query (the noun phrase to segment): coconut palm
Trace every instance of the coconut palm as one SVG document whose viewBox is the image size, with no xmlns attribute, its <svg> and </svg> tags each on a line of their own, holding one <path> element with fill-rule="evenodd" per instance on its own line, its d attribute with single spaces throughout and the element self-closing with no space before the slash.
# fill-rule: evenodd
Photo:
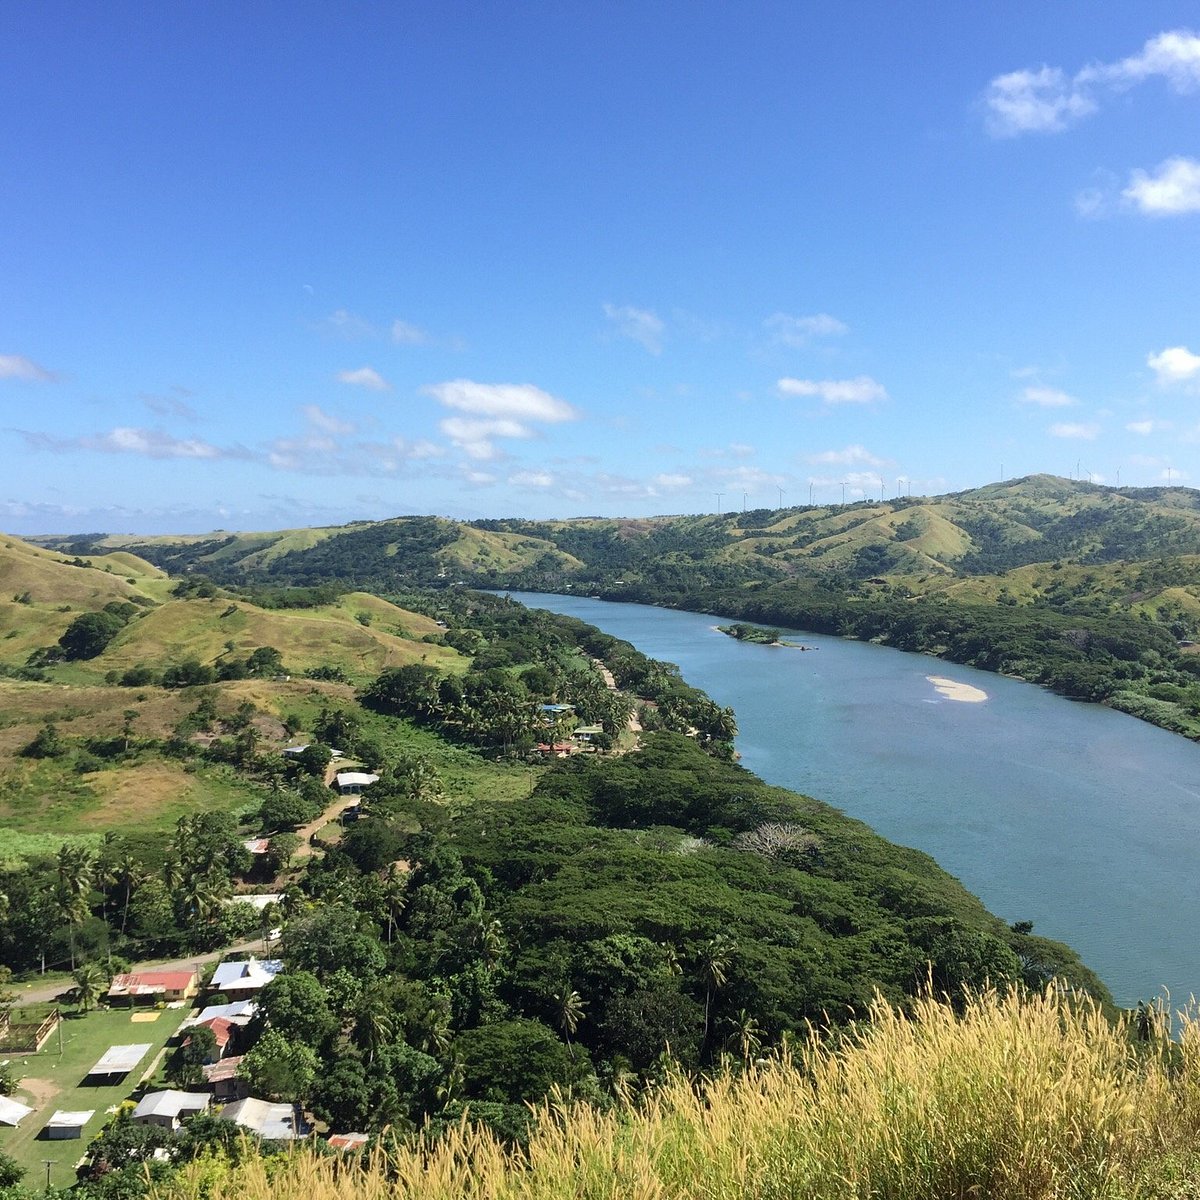
<svg viewBox="0 0 1200 1200">
<path fill-rule="evenodd" d="M 132 854 L 124 853 L 114 866 L 115 883 L 124 891 L 121 926 L 121 934 L 125 932 L 127 923 L 129 907 L 132 895 L 140 885 L 148 878 L 142 865 Z"/>
<path fill-rule="evenodd" d="M 86 1012 L 96 1007 L 100 999 L 107 991 L 108 981 L 103 969 L 95 962 L 88 962 L 73 971 L 76 1002 L 81 1012 Z"/>
<path fill-rule="evenodd" d="M 730 1044 L 739 1054 L 747 1068 L 762 1048 L 762 1028 L 751 1013 L 743 1008 L 739 1012 L 733 1023 L 734 1028 L 729 1040 Z"/>
<path fill-rule="evenodd" d="M 556 1018 L 559 1029 L 563 1032 L 566 1042 L 570 1046 L 571 1040 L 584 1016 L 587 1004 L 577 990 L 565 985 L 554 997 L 556 1004 Z"/>
<path fill-rule="evenodd" d="M 395 1028 L 394 1015 L 383 994 L 378 988 L 370 988 L 364 992 L 355 1011 L 353 1036 L 356 1043 L 365 1053 L 367 1064 L 371 1063 L 377 1049 L 387 1043 L 393 1035 Z"/>
<path fill-rule="evenodd" d="M 728 973 L 737 944 L 722 932 L 704 944 L 700 952 L 699 964 L 701 977 L 705 985 L 704 1030 L 703 1040 L 706 1044 L 708 1039 L 712 1001 L 716 993 L 724 987 L 728 978 Z"/>
</svg>

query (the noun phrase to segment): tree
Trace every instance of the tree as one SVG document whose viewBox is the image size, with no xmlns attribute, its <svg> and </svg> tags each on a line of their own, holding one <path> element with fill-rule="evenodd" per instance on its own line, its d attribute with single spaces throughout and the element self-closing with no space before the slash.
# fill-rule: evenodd
<svg viewBox="0 0 1200 1200">
<path fill-rule="evenodd" d="M 567 1085 L 575 1075 L 569 1048 L 543 1022 L 527 1019 L 512 1019 L 473 1029 L 459 1035 L 455 1042 L 455 1051 L 462 1064 L 466 1094 L 475 1099 L 516 1102 L 539 1100 L 556 1084 Z"/>
<path fill-rule="evenodd" d="M 288 1039 L 274 1029 L 268 1029 L 254 1046 L 243 1058 L 238 1068 L 238 1074 L 248 1080 L 253 1094 L 287 1102 L 304 1102 L 310 1095 L 318 1073 L 319 1061 L 316 1051 L 305 1044 Z"/>
<path fill-rule="evenodd" d="M 704 1022 L 703 1043 L 707 1043 L 710 1023 L 711 1006 L 714 995 L 725 986 L 736 945 L 726 934 L 718 934 L 707 942 L 701 949 L 699 957 L 700 974 L 705 986 Z"/>
<path fill-rule="evenodd" d="M 577 991 L 572 988 L 564 986 L 554 997 L 556 1004 L 556 1016 L 558 1027 L 563 1034 L 568 1046 L 586 1012 L 586 1003 Z"/>
<path fill-rule="evenodd" d="M 67 747 L 55 724 L 51 722 L 46 722 L 32 741 L 23 748 L 20 753 L 25 757 L 39 759 L 58 757 L 66 753 Z"/>
<path fill-rule="evenodd" d="M 128 752 L 133 734 L 135 724 L 138 714 L 137 709 L 126 709 L 123 713 L 123 723 L 122 730 L 124 741 L 124 751 Z"/>
<path fill-rule="evenodd" d="M 75 998 L 80 1012 L 87 1012 L 96 1007 L 101 997 L 106 993 L 108 981 L 101 967 L 95 963 L 86 963 L 73 972 Z"/>
<path fill-rule="evenodd" d="M 295 833 L 285 832 L 276 834 L 270 839 L 267 854 L 264 856 L 273 875 L 277 875 L 288 868 L 293 857 L 301 845 L 301 840 Z"/>
<path fill-rule="evenodd" d="M 247 665 L 249 672 L 253 675 L 261 676 L 279 674 L 283 669 L 283 662 L 281 653 L 272 646 L 258 647 L 248 658 Z"/>
<path fill-rule="evenodd" d="M 395 1030 L 394 1016 L 384 992 L 377 986 L 364 989 L 355 1013 L 354 1041 L 364 1053 L 367 1064 L 372 1062 L 378 1049 L 390 1040 Z"/>
<path fill-rule="evenodd" d="M 327 992 L 315 975 L 305 969 L 278 974 L 259 994 L 256 1024 L 259 1028 L 270 1028 L 289 1040 L 305 1044 L 320 1050 L 330 1041 L 338 1030 L 339 1022 L 331 1008 Z"/>
<path fill-rule="evenodd" d="M 281 789 L 267 796 L 260 808 L 258 816 L 265 833 L 294 829 L 314 819 L 320 812 L 320 806 L 299 792 Z"/>
<path fill-rule="evenodd" d="M 84 660 L 100 655 L 126 623 L 115 613 L 101 611 L 83 614 L 74 620 L 60 638 L 58 644 L 62 649 L 64 657 L 69 660 Z"/>
<path fill-rule="evenodd" d="M 6 1153 L 0 1150 L 0 1189 L 15 1189 L 20 1183 L 26 1173 L 24 1168 L 19 1165 L 16 1160 Z"/>
<path fill-rule="evenodd" d="M 191 1030 L 184 1042 L 171 1057 L 168 1069 L 169 1078 L 181 1088 L 197 1087 L 203 1080 L 203 1066 L 217 1060 L 218 1054 L 216 1035 L 209 1025 L 196 1025 Z"/>
</svg>

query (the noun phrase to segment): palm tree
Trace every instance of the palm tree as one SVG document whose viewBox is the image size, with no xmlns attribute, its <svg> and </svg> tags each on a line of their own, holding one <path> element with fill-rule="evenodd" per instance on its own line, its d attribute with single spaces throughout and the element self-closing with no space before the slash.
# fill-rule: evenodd
<svg viewBox="0 0 1200 1200">
<path fill-rule="evenodd" d="M 146 874 L 140 862 L 131 854 L 125 852 L 114 866 L 115 882 L 124 889 L 124 898 L 121 925 L 121 934 L 125 933 L 130 902 L 133 893 L 146 878 Z"/>
<path fill-rule="evenodd" d="M 705 943 L 700 952 L 700 972 L 705 985 L 704 1030 L 703 1040 L 705 1044 L 708 1040 L 711 1006 L 715 994 L 725 986 L 736 945 L 727 935 L 720 933 Z"/>
<path fill-rule="evenodd" d="M 762 1029 L 752 1014 L 743 1008 L 739 1012 L 734 1022 L 734 1029 L 729 1041 L 736 1045 L 742 1059 L 744 1066 L 748 1067 L 753 1059 L 762 1048 Z"/>
<path fill-rule="evenodd" d="M 99 965 L 92 961 L 81 966 L 73 972 L 76 1002 L 81 1012 L 86 1012 L 96 1007 L 100 998 L 107 991 L 107 978 Z"/>
<path fill-rule="evenodd" d="M 477 940 L 486 972 L 491 973 L 496 967 L 505 950 L 505 944 L 501 922 L 496 917 L 480 924 L 477 935 Z"/>
<path fill-rule="evenodd" d="M 392 1011 L 379 988 L 370 988 L 363 993 L 355 1013 L 354 1040 L 366 1054 L 366 1063 L 371 1064 L 375 1051 L 393 1036 L 395 1025 Z"/>
<path fill-rule="evenodd" d="M 555 994 L 557 1026 L 563 1033 L 568 1046 L 571 1044 L 571 1040 L 585 1014 L 586 1004 L 579 992 L 566 985 L 560 992 Z"/>
<path fill-rule="evenodd" d="M 394 928 L 407 903 L 407 874 L 400 871 L 395 864 L 389 864 L 380 888 L 380 898 L 383 905 L 387 926 L 387 941 L 390 946 L 393 940 Z"/>
<path fill-rule="evenodd" d="M 449 1017 L 444 1000 L 429 1005 L 418 1022 L 420 1033 L 419 1050 L 434 1056 L 443 1053 L 449 1048 L 452 1038 L 452 1032 L 449 1021 Z"/>
</svg>

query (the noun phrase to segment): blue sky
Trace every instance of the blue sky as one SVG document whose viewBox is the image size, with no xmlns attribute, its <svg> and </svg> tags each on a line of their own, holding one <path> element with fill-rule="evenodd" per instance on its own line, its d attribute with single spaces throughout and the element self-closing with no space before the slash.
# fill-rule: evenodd
<svg viewBox="0 0 1200 1200">
<path fill-rule="evenodd" d="M 432 511 L 457 517 L 666 513 L 801 502 L 955 490 L 1040 470 L 1136 485 L 1200 481 L 1200 25 L 1194 3 L 749 3 L 59 4 L 6 5 L 0 103 L 0 526 L 12 532 L 156 532 L 272 528 Z"/>
</svg>

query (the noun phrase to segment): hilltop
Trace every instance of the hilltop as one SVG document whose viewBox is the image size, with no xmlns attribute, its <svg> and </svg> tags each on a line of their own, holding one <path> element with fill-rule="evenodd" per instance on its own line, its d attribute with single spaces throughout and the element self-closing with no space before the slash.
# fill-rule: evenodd
<svg viewBox="0 0 1200 1200">
<path fill-rule="evenodd" d="M 531 521 L 517 518 L 463 522 L 422 515 L 305 530 L 145 538 L 111 535 L 41 538 L 37 542 L 69 554 L 131 552 L 171 572 L 196 572 L 226 581 L 255 579 L 308 585 L 332 580 L 392 587 L 453 582 L 551 588 L 570 583 L 626 583 L 668 586 L 684 575 L 702 575 L 708 582 L 749 582 L 797 579 L 945 576 L 959 578 L 1058 560 L 1090 566 L 1200 552 L 1200 493 L 1188 488 L 1114 488 L 1036 474 L 959 493 L 824 506 L 797 506 L 689 516 Z"/>
</svg>

